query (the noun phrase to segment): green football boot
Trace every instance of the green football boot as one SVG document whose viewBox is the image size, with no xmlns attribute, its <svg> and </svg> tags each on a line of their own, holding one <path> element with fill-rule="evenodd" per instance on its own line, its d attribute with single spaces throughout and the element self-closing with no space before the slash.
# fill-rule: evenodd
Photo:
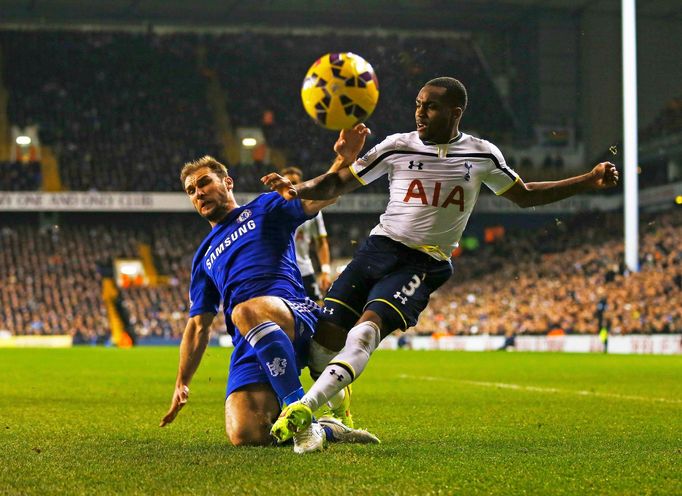
<svg viewBox="0 0 682 496">
<path fill-rule="evenodd" d="M 270 432 L 273 437 L 280 443 L 292 438 L 296 434 L 305 430 L 311 425 L 313 417 L 311 409 L 307 406 L 299 402 L 294 402 L 283 409 L 279 417 L 273 425 Z"/>
<path fill-rule="evenodd" d="M 341 403 L 335 408 L 330 408 L 333 417 L 339 420 L 346 426 L 352 429 L 354 425 L 350 409 L 351 401 L 352 389 L 350 384 L 344 388 L 344 397 Z"/>
</svg>

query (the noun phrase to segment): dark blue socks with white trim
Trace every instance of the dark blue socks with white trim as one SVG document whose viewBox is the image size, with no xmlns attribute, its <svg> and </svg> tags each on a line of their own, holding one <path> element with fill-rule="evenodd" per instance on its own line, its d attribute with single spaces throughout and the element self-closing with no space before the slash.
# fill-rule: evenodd
<svg viewBox="0 0 682 496">
<path fill-rule="evenodd" d="M 280 403 L 287 404 L 300 400 L 304 394 L 299 375 L 294 348 L 292 342 L 283 330 L 275 322 L 267 321 L 255 326 L 246 334 L 245 338 L 254 349 L 260 364 L 266 372 L 271 385 L 279 399 Z"/>
</svg>

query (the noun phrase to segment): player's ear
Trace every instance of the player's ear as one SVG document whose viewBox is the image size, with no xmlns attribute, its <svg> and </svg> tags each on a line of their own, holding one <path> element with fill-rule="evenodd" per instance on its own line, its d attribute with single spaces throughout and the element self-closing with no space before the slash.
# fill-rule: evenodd
<svg viewBox="0 0 682 496">
<path fill-rule="evenodd" d="M 223 178 L 223 181 L 225 185 L 228 190 L 232 190 L 234 186 L 234 184 L 233 180 L 230 176 L 225 176 L 227 177 Z"/>
<path fill-rule="evenodd" d="M 453 108 L 453 115 L 456 119 L 460 120 L 462 116 L 464 111 L 461 107 L 458 106 Z"/>
</svg>

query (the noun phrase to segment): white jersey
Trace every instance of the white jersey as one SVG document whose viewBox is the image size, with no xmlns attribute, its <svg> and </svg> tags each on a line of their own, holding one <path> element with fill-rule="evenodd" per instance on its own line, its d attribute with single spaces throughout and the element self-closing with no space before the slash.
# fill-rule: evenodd
<svg viewBox="0 0 682 496">
<path fill-rule="evenodd" d="M 295 248 L 297 264 L 303 277 L 314 274 L 315 273 L 310 253 L 310 249 L 311 241 L 322 237 L 326 237 L 327 235 L 321 211 L 316 216 L 308 220 L 299 226 L 295 233 Z"/>
<path fill-rule="evenodd" d="M 499 149 L 490 142 L 462 133 L 445 145 L 423 142 L 416 132 L 391 135 L 350 166 L 350 170 L 363 185 L 367 184 L 388 173 L 390 196 L 388 206 L 371 234 L 387 236 L 394 240 L 424 252 L 439 260 L 447 260 L 458 244 L 478 197 L 481 184 L 485 184 L 498 196 L 512 187 L 518 179 L 518 175 L 507 166 Z"/>
</svg>

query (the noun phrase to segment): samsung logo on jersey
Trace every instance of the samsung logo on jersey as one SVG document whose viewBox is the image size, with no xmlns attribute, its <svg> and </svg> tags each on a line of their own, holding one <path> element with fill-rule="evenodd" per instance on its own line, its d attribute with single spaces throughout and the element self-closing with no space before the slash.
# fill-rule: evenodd
<svg viewBox="0 0 682 496">
<path fill-rule="evenodd" d="M 205 261 L 207 269 L 210 270 L 216 259 L 235 241 L 243 235 L 250 231 L 254 230 L 256 228 L 256 224 L 254 220 L 250 220 L 242 225 L 236 230 L 232 232 L 229 236 L 224 239 L 222 243 L 216 247 L 210 255 Z"/>
</svg>

